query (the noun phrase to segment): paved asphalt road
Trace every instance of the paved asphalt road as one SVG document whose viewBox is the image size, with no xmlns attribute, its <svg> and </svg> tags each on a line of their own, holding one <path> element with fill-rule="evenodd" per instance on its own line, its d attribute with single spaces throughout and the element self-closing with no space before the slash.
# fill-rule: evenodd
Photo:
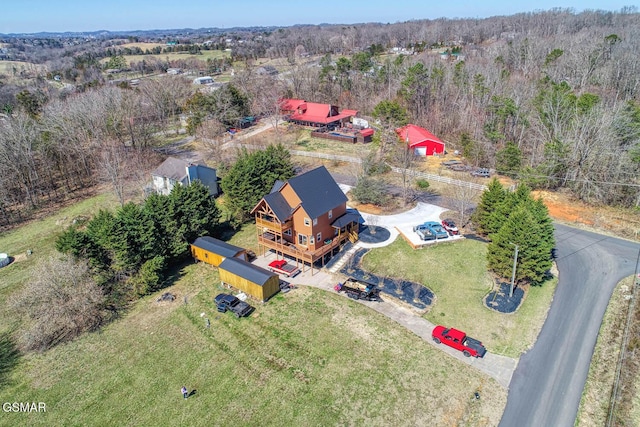
<svg viewBox="0 0 640 427">
<path fill-rule="evenodd" d="M 559 427 L 572 427 L 576 418 L 580 400 L 587 376 L 592 355 L 603 316 L 615 286 L 621 279 L 634 273 L 640 248 L 639 244 L 562 225 L 555 225 L 557 263 L 559 271 L 559 282 L 547 319 L 533 348 L 521 357 L 510 384 L 507 405 L 499 426 L 506 427 L 546 426 Z"/>
</svg>

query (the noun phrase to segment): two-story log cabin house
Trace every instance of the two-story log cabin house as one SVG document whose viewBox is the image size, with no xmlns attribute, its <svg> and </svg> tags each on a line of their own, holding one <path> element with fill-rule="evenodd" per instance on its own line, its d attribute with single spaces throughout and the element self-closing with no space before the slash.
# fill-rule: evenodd
<svg viewBox="0 0 640 427">
<path fill-rule="evenodd" d="M 308 265 L 313 269 L 314 264 L 320 262 L 322 266 L 347 240 L 357 241 L 360 215 L 355 210 L 347 210 L 346 203 L 348 199 L 324 166 L 322 166 L 285 181 L 277 181 L 269 194 L 265 195 L 252 211 L 255 215 L 259 246 L 264 254 L 269 250 L 275 251 L 277 255 L 287 255 L 303 266 Z"/>
</svg>

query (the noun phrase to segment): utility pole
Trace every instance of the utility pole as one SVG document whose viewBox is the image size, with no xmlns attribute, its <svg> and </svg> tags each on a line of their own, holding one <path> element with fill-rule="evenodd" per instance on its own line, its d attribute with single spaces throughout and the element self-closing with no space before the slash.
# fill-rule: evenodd
<svg viewBox="0 0 640 427">
<path fill-rule="evenodd" d="M 518 245 L 510 242 L 510 244 L 514 245 L 515 247 L 515 252 L 513 265 L 511 282 L 510 291 L 509 297 L 511 298 L 513 295 L 513 293 L 515 278 L 516 269 L 518 256 Z"/>
</svg>

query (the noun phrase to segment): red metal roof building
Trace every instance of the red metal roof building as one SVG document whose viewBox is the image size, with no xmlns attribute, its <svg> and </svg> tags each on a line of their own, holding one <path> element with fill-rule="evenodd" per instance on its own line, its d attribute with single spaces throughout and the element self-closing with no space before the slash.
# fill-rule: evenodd
<svg viewBox="0 0 640 427">
<path fill-rule="evenodd" d="M 359 111 L 344 109 L 339 112 L 339 107 L 335 105 L 306 102 L 302 100 L 290 99 L 283 99 L 281 102 L 281 112 L 285 114 L 290 113 L 289 121 L 305 126 L 320 127 L 331 125 L 339 126 L 343 124 L 351 121 L 351 118 L 356 116 Z"/>
<path fill-rule="evenodd" d="M 444 154 L 445 150 L 445 143 L 426 129 L 420 127 L 412 124 L 396 129 L 396 132 L 400 138 L 408 144 L 408 148 L 413 149 L 415 154 L 421 156 L 426 156 L 438 154 Z"/>
<path fill-rule="evenodd" d="M 284 115 L 293 114 L 297 112 L 300 105 L 305 104 L 305 101 L 300 99 L 281 99 L 279 103 L 280 111 Z"/>
</svg>

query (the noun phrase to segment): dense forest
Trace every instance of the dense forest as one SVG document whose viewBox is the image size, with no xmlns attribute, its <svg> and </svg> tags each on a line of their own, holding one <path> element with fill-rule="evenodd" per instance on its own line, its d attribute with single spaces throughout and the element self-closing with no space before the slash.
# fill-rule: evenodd
<svg viewBox="0 0 640 427">
<path fill-rule="evenodd" d="M 141 169 L 141 160 L 154 145 L 157 133 L 176 126 L 178 113 L 205 118 L 221 125 L 229 123 L 229 110 L 222 119 L 215 113 L 235 99 L 243 99 L 243 114 L 276 114 L 278 98 L 292 97 L 359 110 L 361 116 L 370 117 L 378 104 L 389 100 L 406 108 L 411 122 L 427 128 L 446 141 L 449 150 L 458 149 L 471 164 L 491 167 L 534 188 L 566 189 L 587 202 L 640 207 L 640 37 L 640 15 L 634 7 L 615 12 L 593 11 L 578 13 L 564 9 L 480 19 L 456 19 L 420 20 L 391 24 L 329 25 L 247 30 L 217 34 L 170 35 L 183 50 L 196 53 L 204 47 L 230 48 L 235 70 L 228 89 L 203 102 L 191 102 L 196 91 L 188 78 L 164 75 L 142 80 L 138 86 L 110 84 L 99 59 L 127 53 L 117 47 L 131 39 L 58 40 L 22 37 L 2 39 L 4 55 L 38 64 L 32 70 L 0 74 L 0 197 L 0 223 L 9 224 L 48 200 L 102 180 L 116 185 L 123 175 Z M 222 64 L 210 62 L 151 59 L 128 65 L 153 74 L 177 66 L 205 72 Z M 258 58 L 283 58 L 278 75 L 259 74 Z M 221 127 L 207 125 L 194 132 L 215 132 Z M 49 84 L 56 75 L 62 85 Z M 208 106 L 206 111 L 196 111 L 196 105 Z"/>
</svg>

